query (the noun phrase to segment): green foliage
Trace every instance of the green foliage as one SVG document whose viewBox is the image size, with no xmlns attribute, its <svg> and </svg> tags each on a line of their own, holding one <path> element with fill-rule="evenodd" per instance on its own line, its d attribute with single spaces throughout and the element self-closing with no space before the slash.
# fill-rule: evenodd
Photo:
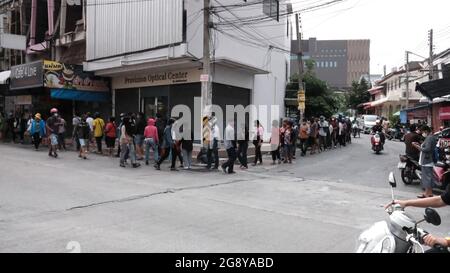
<svg viewBox="0 0 450 273">
<path fill-rule="evenodd" d="M 307 70 L 306 73 L 309 74 L 313 75 L 314 73 L 314 68 L 316 63 L 315 61 L 310 59 L 311 60 L 307 60 L 306 59 L 305 64 Z"/>
<path fill-rule="evenodd" d="M 303 80 L 305 84 L 306 88 L 306 104 L 305 117 L 317 117 L 321 115 L 328 117 L 330 117 L 338 111 L 341 103 L 340 101 L 342 98 L 334 95 L 333 91 L 330 91 L 326 83 L 315 76 L 312 70 L 308 69 L 304 76 Z M 287 87 L 287 89 L 292 90 L 299 90 L 298 75 L 294 75 L 291 79 L 291 83 Z M 308 68 L 308 62 L 307 65 Z"/>
<path fill-rule="evenodd" d="M 400 118 L 401 117 L 392 115 L 389 117 L 389 121 L 391 126 L 392 127 L 396 124 L 400 122 Z"/>
<path fill-rule="evenodd" d="M 370 93 L 366 91 L 371 87 L 369 87 L 369 83 L 363 78 L 361 82 L 362 83 L 359 83 L 355 81 L 352 83 L 352 88 L 348 94 L 347 97 L 347 104 L 351 109 L 360 110 L 362 109 L 357 109 L 359 105 L 370 101 L 371 97 Z"/>
</svg>

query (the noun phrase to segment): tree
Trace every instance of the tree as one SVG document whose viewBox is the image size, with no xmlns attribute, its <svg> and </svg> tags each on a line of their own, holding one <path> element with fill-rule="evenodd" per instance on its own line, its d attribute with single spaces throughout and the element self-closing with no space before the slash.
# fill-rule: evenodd
<svg viewBox="0 0 450 273">
<path fill-rule="evenodd" d="M 328 117 L 330 117 L 338 111 L 339 107 L 339 100 L 329 89 L 326 83 L 316 77 L 313 70 L 314 62 L 310 62 L 306 62 L 307 71 L 305 72 L 303 80 L 305 84 L 306 90 L 306 102 L 305 117 L 317 117 L 321 115 Z M 287 87 L 287 89 L 292 90 L 299 90 L 298 75 L 293 75 L 291 78 L 291 83 Z"/>
<path fill-rule="evenodd" d="M 364 103 L 366 103 L 370 101 L 371 97 L 370 93 L 368 91 L 370 87 L 369 88 L 369 83 L 363 78 L 360 83 L 359 83 L 355 81 L 352 83 L 352 88 L 348 94 L 347 99 L 347 104 L 350 108 L 358 111 L 360 107 L 358 106 Z"/>
</svg>

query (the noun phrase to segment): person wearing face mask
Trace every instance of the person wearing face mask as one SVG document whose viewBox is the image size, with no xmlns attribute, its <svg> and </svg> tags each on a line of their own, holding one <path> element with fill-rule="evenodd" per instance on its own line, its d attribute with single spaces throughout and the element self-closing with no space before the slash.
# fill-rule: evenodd
<svg viewBox="0 0 450 273">
<path fill-rule="evenodd" d="M 409 157 L 416 161 L 419 161 L 420 154 L 420 150 L 416 148 L 413 144 L 414 143 L 420 143 L 422 139 L 422 133 L 418 130 L 417 126 L 413 124 L 413 125 L 410 126 L 410 132 L 404 136 L 404 142 L 406 147 L 405 154 Z"/>
<path fill-rule="evenodd" d="M 61 123 L 57 108 L 53 108 L 50 112 L 51 113 L 51 117 L 47 119 L 46 129 L 49 134 L 50 143 L 49 148 L 49 154 L 47 154 L 51 157 L 57 158 L 58 156 L 57 152 L 58 142 L 58 131 Z"/>
<path fill-rule="evenodd" d="M 435 161 L 434 153 L 437 142 L 436 137 L 431 133 L 431 129 L 425 125 L 421 127 L 422 135 L 425 139 L 425 140 L 421 146 L 417 141 L 411 144 L 420 151 L 420 155 L 419 162 L 421 167 L 422 175 L 422 187 L 426 190 L 423 194 L 418 196 L 418 198 L 422 198 L 433 197 L 433 190 L 432 192 L 434 180 L 433 169 Z"/>
</svg>

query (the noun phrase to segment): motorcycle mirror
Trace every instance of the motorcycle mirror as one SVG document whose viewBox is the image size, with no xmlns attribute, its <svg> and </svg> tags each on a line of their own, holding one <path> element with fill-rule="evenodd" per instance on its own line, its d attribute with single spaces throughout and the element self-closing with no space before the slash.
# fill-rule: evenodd
<svg viewBox="0 0 450 273">
<path fill-rule="evenodd" d="M 389 182 L 392 188 L 396 188 L 397 185 L 396 182 L 395 176 L 393 172 L 392 171 L 389 175 Z"/>
<path fill-rule="evenodd" d="M 441 224 L 441 218 L 437 211 L 431 208 L 427 208 L 425 211 L 425 215 L 424 217 L 427 222 L 433 225 L 438 226 Z"/>
</svg>

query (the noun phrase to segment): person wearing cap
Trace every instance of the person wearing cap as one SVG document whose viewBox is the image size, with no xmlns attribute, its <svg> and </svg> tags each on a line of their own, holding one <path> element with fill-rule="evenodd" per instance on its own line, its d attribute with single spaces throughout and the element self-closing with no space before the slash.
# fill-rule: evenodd
<svg viewBox="0 0 450 273">
<path fill-rule="evenodd" d="M 152 148 L 154 152 L 154 159 L 155 163 L 158 162 L 159 158 L 159 152 L 158 148 L 159 144 L 159 139 L 158 130 L 156 126 L 155 125 L 155 119 L 151 118 L 149 118 L 147 122 L 147 126 L 145 127 L 144 134 L 145 140 L 144 138 L 145 148 L 145 164 L 149 166 L 149 162 L 150 148 Z"/>
<path fill-rule="evenodd" d="M 50 140 L 49 151 L 49 152 L 48 156 L 57 158 L 58 156 L 57 152 L 58 140 L 58 132 L 60 124 L 60 120 L 59 116 L 58 111 L 56 108 L 52 108 L 50 112 L 51 113 L 51 117 L 47 119 L 46 130 L 49 135 Z"/>
<path fill-rule="evenodd" d="M 383 126 L 382 128 L 381 122 L 380 120 L 376 120 L 376 125 L 372 127 L 372 131 L 374 134 L 379 133 L 381 141 L 384 146 L 385 143 L 385 135 L 383 131 Z"/>
<path fill-rule="evenodd" d="M 46 128 L 45 123 L 42 119 L 40 113 L 37 113 L 31 123 L 31 125 L 29 129 L 29 132 L 32 137 L 33 143 L 35 147 L 35 150 L 38 151 L 40 145 L 43 137 L 45 137 L 46 133 Z"/>
</svg>

